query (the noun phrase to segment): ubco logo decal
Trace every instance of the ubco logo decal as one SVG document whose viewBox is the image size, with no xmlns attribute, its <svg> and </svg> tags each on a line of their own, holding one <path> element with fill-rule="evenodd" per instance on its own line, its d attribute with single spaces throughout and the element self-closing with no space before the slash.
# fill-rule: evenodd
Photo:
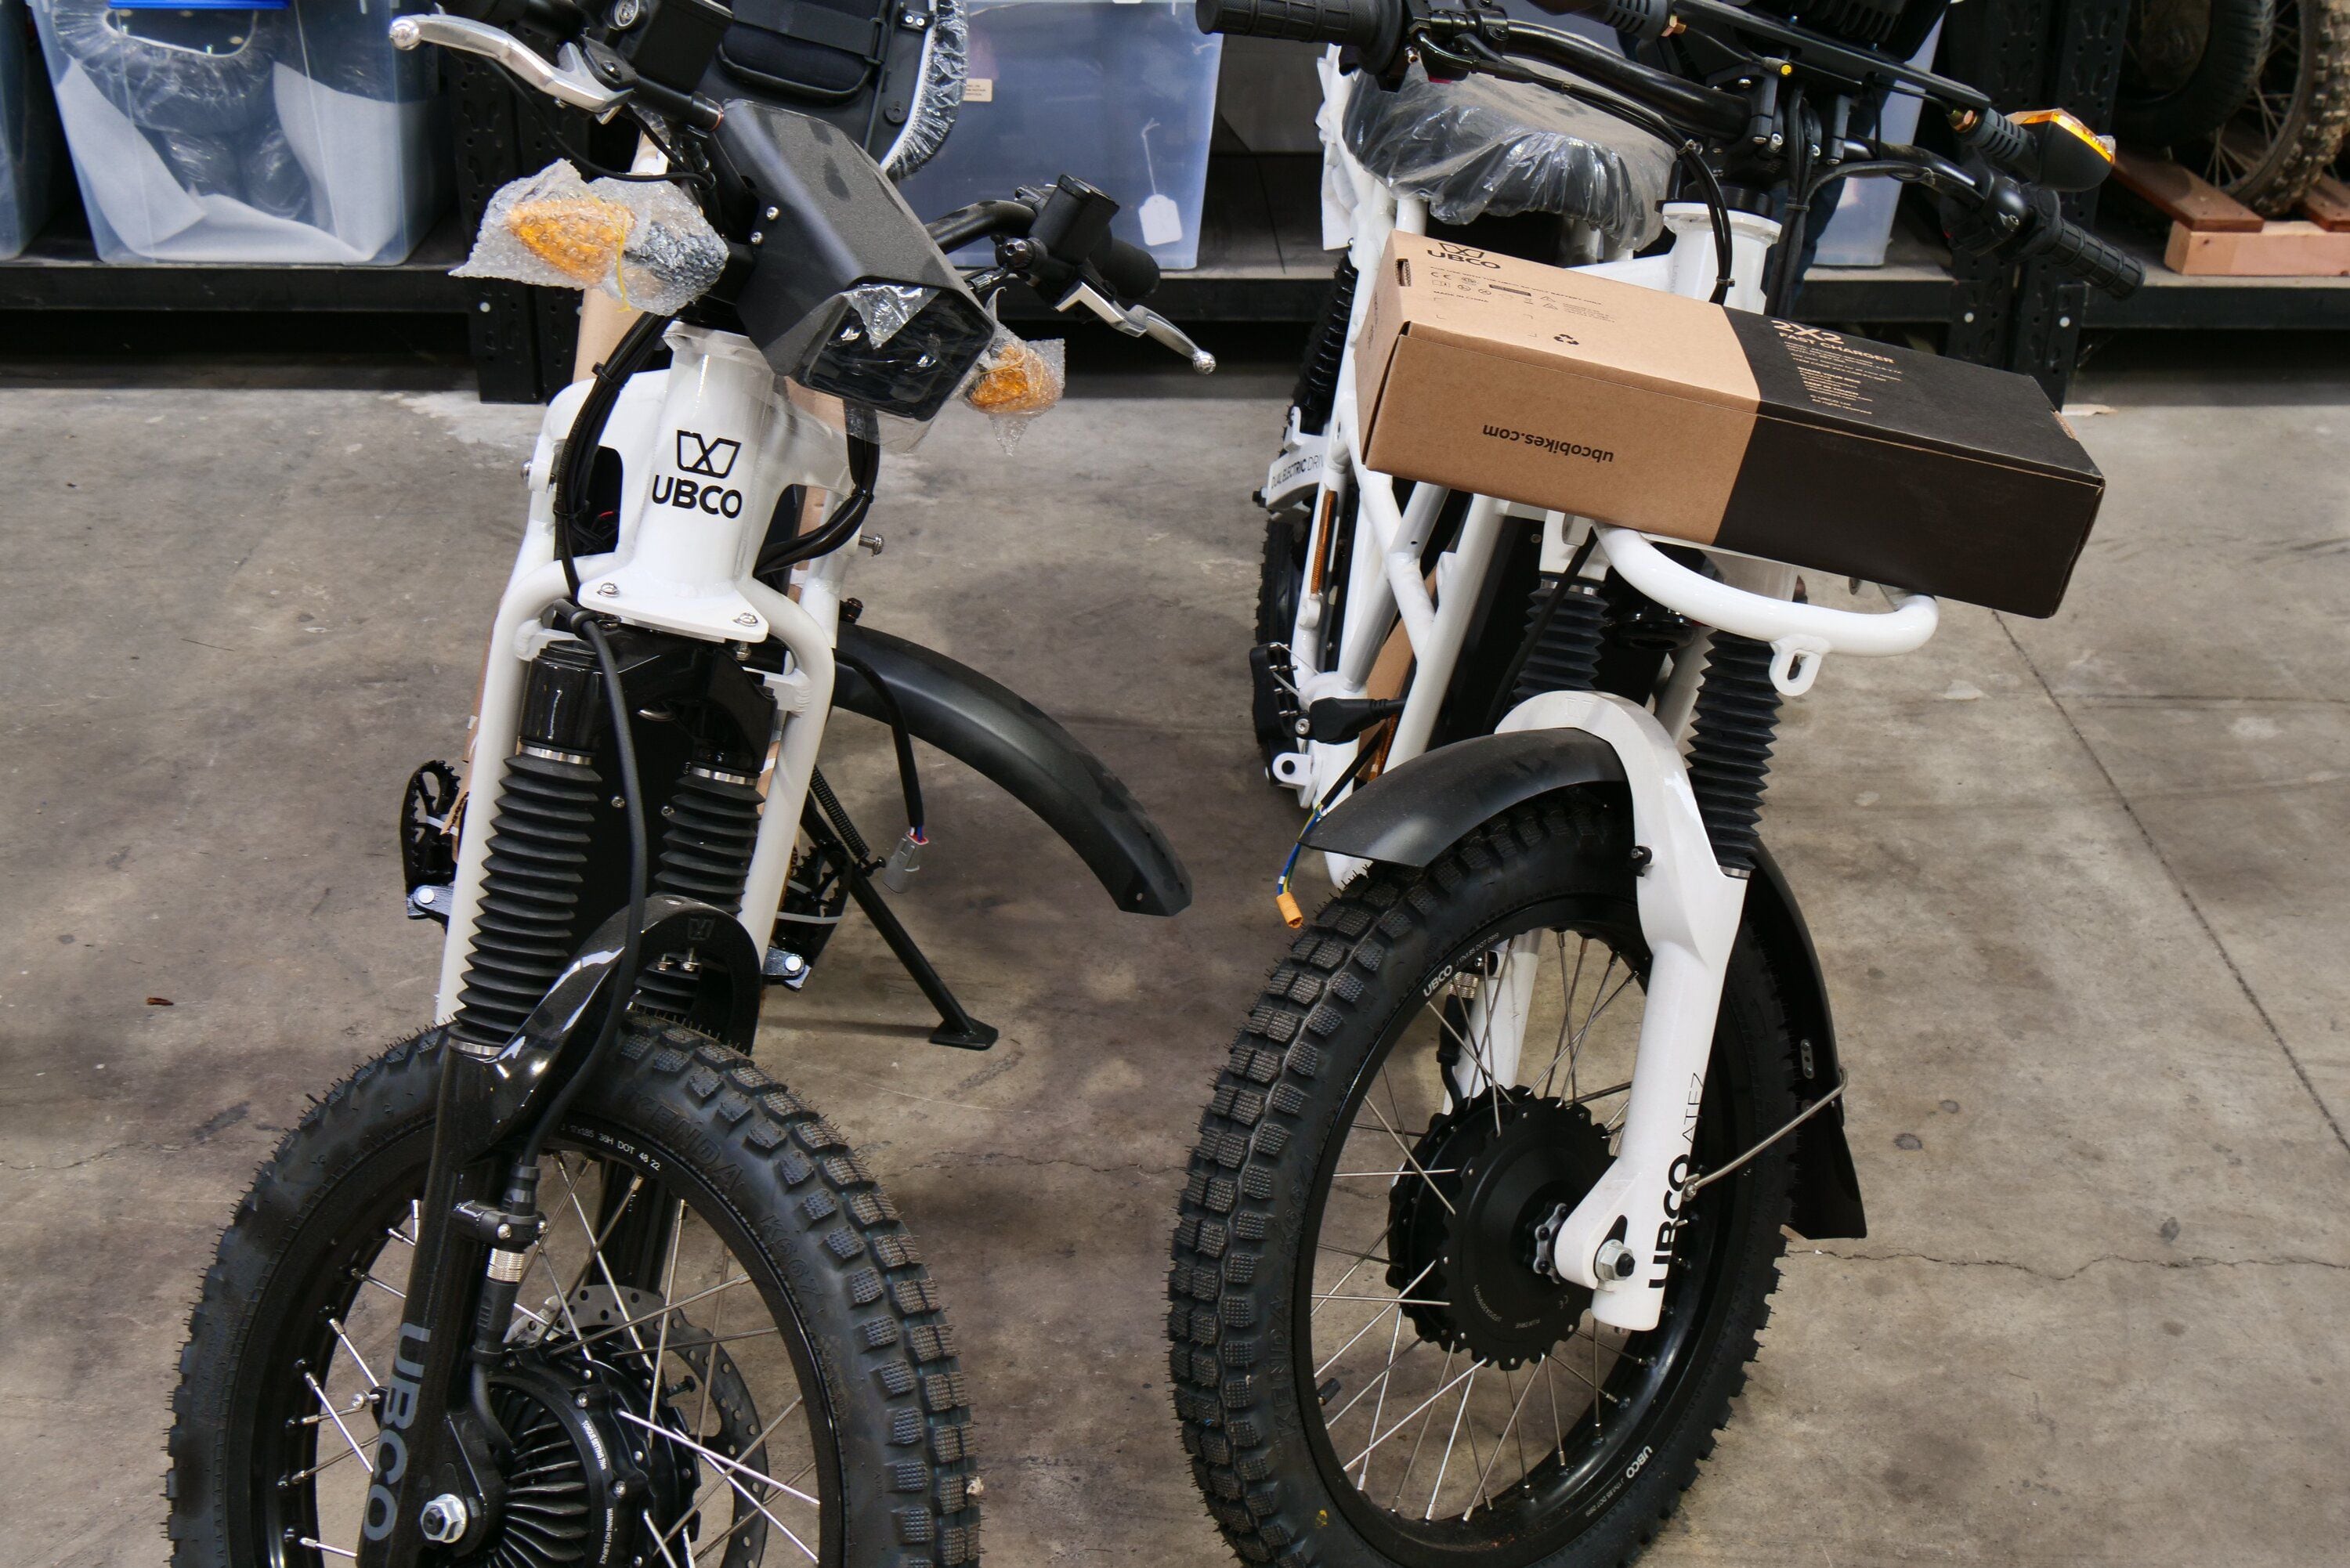
<svg viewBox="0 0 2350 1568">
<path fill-rule="evenodd" d="M 676 431 L 676 461 L 681 475 L 655 474 L 649 497 L 653 505 L 664 504 L 727 518 L 739 517 L 744 502 L 741 491 L 715 483 L 726 479 L 738 458 L 742 442 L 732 438 L 711 437 L 683 428 Z M 703 475 L 702 481 L 686 478 L 683 474 Z"/>
</svg>

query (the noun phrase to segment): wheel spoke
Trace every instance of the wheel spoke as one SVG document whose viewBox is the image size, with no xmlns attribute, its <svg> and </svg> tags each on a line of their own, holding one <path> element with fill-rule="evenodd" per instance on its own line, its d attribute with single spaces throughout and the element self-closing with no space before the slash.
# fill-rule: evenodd
<svg viewBox="0 0 2350 1568">
<path fill-rule="evenodd" d="M 1530 1376 L 1527 1389 L 1518 1392 L 1501 1433 L 1497 1436 L 1492 1455 L 1485 1462 L 1473 1489 L 1470 1504 L 1461 1516 L 1464 1522 L 1473 1513 L 1478 1504 L 1486 1501 L 1485 1483 L 1517 1423 L 1519 1414 L 1534 1386 L 1534 1379 Z M 1523 1453 L 1522 1438 L 1519 1444 L 1522 1474 L 1523 1470 Z M 1508 1397 L 1509 1383 L 1505 1371 L 1505 1397 Z"/>
<path fill-rule="evenodd" d="M 1404 1425 L 1441 1398 L 1463 1378 L 1471 1378 L 1485 1363 L 1479 1358 L 1456 1377 L 1443 1384 L 1420 1405 L 1409 1413 L 1386 1433 L 1375 1435 L 1370 1442 L 1341 1469 L 1349 1468 L 1384 1442 Z"/>
<path fill-rule="evenodd" d="M 721 1479 L 708 1483 L 660 1540 L 665 1542 L 675 1537 L 718 1490 L 723 1483 L 723 1472 Z M 803 1398 L 796 1395 L 785 1407 L 742 1449 L 746 1453 L 756 1453 L 785 1419 L 802 1406 Z M 792 1479 L 795 1481 L 815 1467 L 812 1461 Z"/>
<path fill-rule="evenodd" d="M 306 1368 L 302 1375 L 323 1410 L 327 1412 L 332 1422 L 346 1442 L 352 1457 L 364 1459 L 364 1454 L 360 1445 L 353 1437 L 315 1376 Z"/>
<path fill-rule="evenodd" d="M 639 1417 L 630 1410 L 621 1409 L 615 1412 L 619 1419 L 651 1432 L 659 1437 L 692 1451 L 730 1474 L 740 1475 L 812 1507 L 821 1507 L 816 1497 L 790 1487 L 750 1466 L 730 1458 L 672 1428 Z"/>
<path fill-rule="evenodd" d="M 660 1329 L 657 1345 L 650 1366 L 647 1418 L 657 1417 L 661 1387 L 662 1367 L 667 1353 L 670 1329 L 674 1314 L 671 1308 L 679 1241 L 684 1228 L 685 1205 L 680 1200 L 673 1218 L 661 1284 L 661 1303 Z M 711 1370 L 714 1371 L 716 1354 L 713 1348 L 709 1354 Z"/>
<path fill-rule="evenodd" d="M 1326 1429 L 1342 1417 L 1375 1388 L 1382 1390 L 1379 1402 L 1383 1405 L 1386 1387 L 1389 1386 L 1388 1379 L 1397 1367 L 1421 1345 L 1430 1342 L 1416 1337 L 1413 1345 L 1407 1347 L 1399 1355 L 1395 1353 L 1394 1345 L 1399 1341 L 1402 1318 L 1399 1313 L 1395 1318 L 1395 1332 L 1391 1334 L 1390 1357 L 1387 1365 L 1337 1410 L 1329 1414 L 1325 1419 Z M 1376 1415 L 1371 1429 L 1378 1430 Z"/>
<path fill-rule="evenodd" d="M 1423 1521 L 1432 1518 L 1436 1500 L 1440 1490 L 1475 1383 L 1477 1376 L 1484 1364 L 1481 1361 L 1472 1364 L 1466 1373 L 1467 1384 L 1463 1390 L 1461 1404 L 1456 1413 L 1423 1517 Z"/>
<path fill-rule="evenodd" d="M 1380 1391 L 1369 1420 L 1371 1428 L 1376 1433 L 1382 1416 L 1391 1373 L 1400 1358 L 1397 1350 L 1403 1321 L 1402 1314 L 1395 1316 L 1387 1366 L 1374 1382 Z M 1369 1456 L 1366 1454 L 1356 1483 L 1359 1490 L 1368 1491 Z M 1413 1349 L 1427 1342 L 1416 1338 Z M 1347 1409 L 1355 1401 L 1350 1401 Z"/>
<path fill-rule="evenodd" d="M 1330 1366 L 1378 1322 L 1385 1313 L 1376 1314 L 1317 1368 L 1315 1375 L 1317 1382 L 1326 1374 Z M 1436 1266 L 1436 1260 L 1431 1260 L 1403 1289 L 1406 1293 L 1417 1286 Z"/>
<path fill-rule="evenodd" d="M 1428 1181 L 1430 1190 L 1443 1205 L 1448 1213 L 1454 1212 L 1453 1205 L 1421 1166 L 1411 1149 L 1372 1104 L 1371 1107 L 1375 1116 L 1378 1116 L 1388 1135 L 1394 1142 L 1411 1169 Z M 1371 1104 L 1367 1097 L 1365 1104 Z"/>
</svg>

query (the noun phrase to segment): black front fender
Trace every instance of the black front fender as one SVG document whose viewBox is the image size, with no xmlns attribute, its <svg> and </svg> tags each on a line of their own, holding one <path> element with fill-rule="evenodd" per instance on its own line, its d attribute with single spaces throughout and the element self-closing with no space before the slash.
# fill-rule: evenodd
<svg viewBox="0 0 2350 1568">
<path fill-rule="evenodd" d="M 1421 868 L 1481 824 L 1537 795 L 1579 784 L 1626 782 L 1616 752 L 1598 737 L 1581 730 L 1543 729 L 1473 737 L 1422 753 L 1352 792 L 1304 836 L 1306 847 L 1385 863 Z"/>
<path fill-rule="evenodd" d="M 843 623 L 837 643 L 836 706 L 888 723 L 890 707 L 873 688 L 876 680 L 887 688 L 910 733 L 970 766 L 1027 806 L 1077 853 L 1122 910 L 1169 917 L 1187 908 L 1192 896 L 1188 876 L 1166 837 L 1125 785 L 1065 729 L 1035 706 L 983 675 L 934 650 L 863 626 Z"/>
<path fill-rule="evenodd" d="M 1586 731 L 1549 729 L 1474 737 L 1426 753 L 1353 792 L 1305 836 L 1308 847 L 1392 865 L 1421 868 L 1482 823 L 1534 797 L 1565 787 L 1624 784 L 1625 774 L 1611 746 Z M 1835 1086 L 1841 1073 L 1826 991 L 1810 934 L 1784 875 L 1760 846 L 1745 903 L 1741 939 L 1753 944 L 1771 971 L 1799 1049 L 1797 1097 L 1805 1105 Z M 1795 1134 L 1796 1177 L 1790 1226 L 1809 1239 L 1865 1237 L 1865 1214 L 1839 1103 L 1806 1122 Z"/>
</svg>

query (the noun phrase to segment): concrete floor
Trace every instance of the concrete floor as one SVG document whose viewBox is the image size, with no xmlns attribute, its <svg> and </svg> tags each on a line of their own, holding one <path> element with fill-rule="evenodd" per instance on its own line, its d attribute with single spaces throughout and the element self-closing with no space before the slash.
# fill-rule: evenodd
<svg viewBox="0 0 2350 1568">
<path fill-rule="evenodd" d="M 1745 1408 L 1650 1563 L 2342 1563 L 2350 1414 L 2350 383 L 2112 374 L 2081 390 L 2114 409 L 2080 425 L 2114 489 L 2065 613 L 2043 624 L 1953 607 L 1939 641 L 1908 660 L 1835 662 L 1790 721 L 1766 826 L 1807 905 L 1831 979 L 1852 1074 L 1851 1134 L 1876 1231 L 1866 1242 L 1796 1247 Z M 485 623 L 510 551 L 530 412 L 481 408 L 462 392 L 78 388 L 2 391 L 0 870 L 0 1526 L 24 1566 L 160 1563 L 160 1447 L 184 1312 L 219 1222 L 305 1096 L 425 1016 L 437 931 L 400 918 L 392 807 L 410 767 L 458 748 Z M 980 1057 L 928 1047 L 920 1001 L 865 929 L 847 930 L 806 993 L 771 1002 L 761 1052 L 862 1145 L 920 1234 L 961 1332 L 985 1438 L 990 1555 L 1002 1564 L 1228 1562 L 1193 1495 L 1169 1411 L 1159 1338 L 1164 1243 L 1196 1104 L 1282 933 L 1266 888 L 1296 818 L 1253 774 L 1243 676 L 1258 522 L 1246 499 L 1279 408 L 1274 382 L 1242 379 L 1237 399 L 1072 401 L 1006 456 L 974 421 L 954 421 L 886 472 L 883 557 L 858 574 L 874 623 L 949 649 L 1055 711 L 1136 787 L 1190 860 L 1199 902 L 1172 923 L 1117 918 L 1074 858 L 1007 801 L 942 763 L 928 775 L 937 848 L 903 911 L 1002 1045 Z M 879 732 L 854 723 L 845 776 L 889 820 Z"/>
</svg>

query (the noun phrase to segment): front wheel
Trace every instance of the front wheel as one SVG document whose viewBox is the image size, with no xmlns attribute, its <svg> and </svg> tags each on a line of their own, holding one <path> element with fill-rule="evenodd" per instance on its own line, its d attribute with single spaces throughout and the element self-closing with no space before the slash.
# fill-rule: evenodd
<svg viewBox="0 0 2350 1568">
<path fill-rule="evenodd" d="M 751 1568 L 759 1564 L 956 1564 L 977 1559 L 977 1515 L 962 1376 L 932 1289 L 890 1204 L 832 1127 L 737 1052 L 674 1023 L 632 1018 L 610 1067 L 584 1087 L 542 1161 L 546 1237 L 533 1251 L 489 1398 L 511 1445 L 498 1460 L 504 1498 L 468 1563 L 489 1568 Z M 444 1038 L 434 1029 L 368 1063 L 314 1107 L 263 1168 L 224 1235 L 192 1315 L 168 1447 L 174 1568 L 316 1568 L 349 1560 L 360 1542 L 429 1156 Z"/>
<path fill-rule="evenodd" d="M 1628 1086 L 1648 961 L 1637 918 L 1627 811 L 1580 790 L 1542 798 L 1484 825 L 1418 874 L 1378 867 L 1333 898 L 1274 971 L 1218 1079 L 1181 1201 L 1170 1282 L 1171 1363 L 1184 1439 L 1211 1511 L 1242 1558 L 1362 1568 L 1614 1567 L 1641 1551 L 1711 1449 L 1766 1319 L 1792 1181 L 1787 1147 L 1779 1145 L 1689 1200 L 1658 1329 L 1631 1334 L 1596 1323 L 1589 1292 L 1537 1272 L 1538 1231 L 1587 1191 L 1611 1159 Z M 1694 1139 L 1698 1168 L 1719 1168 L 1794 1114 L 1794 1046 L 1769 973 L 1743 942 L 1732 961 Z"/>
</svg>

